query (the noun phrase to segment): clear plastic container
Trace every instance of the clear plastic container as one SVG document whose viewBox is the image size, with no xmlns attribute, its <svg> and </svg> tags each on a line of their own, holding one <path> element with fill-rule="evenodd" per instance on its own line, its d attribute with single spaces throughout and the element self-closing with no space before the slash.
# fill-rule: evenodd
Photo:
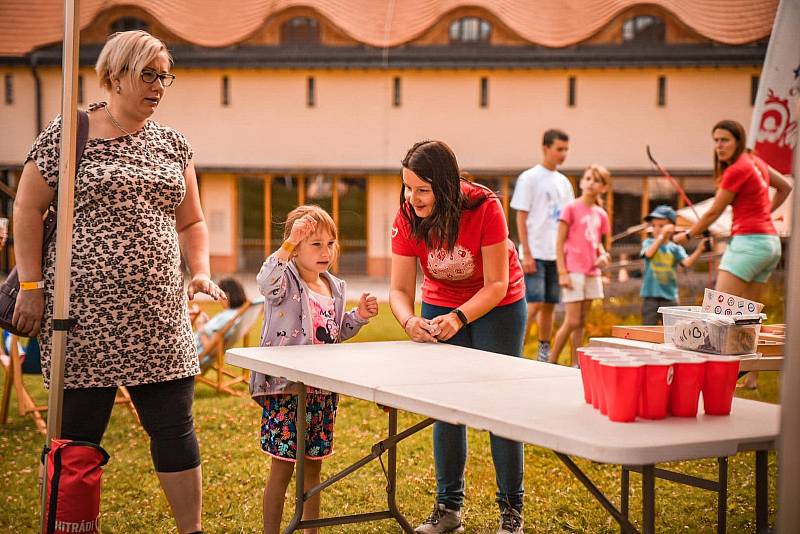
<svg viewBox="0 0 800 534">
<path fill-rule="evenodd" d="M 757 343 L 762 321 L 767 317 L 762 313 L 731 315 L 721 315 L 703 312 L 700 306 L 675 306 L 673 307 L 660 307 L 658 312 L 662 314 L 664 325 L 664 343 L 671 343 L 677 347 L 689 350 L 717 354 L 748 354 L 756 352 Z"/>
</svg>

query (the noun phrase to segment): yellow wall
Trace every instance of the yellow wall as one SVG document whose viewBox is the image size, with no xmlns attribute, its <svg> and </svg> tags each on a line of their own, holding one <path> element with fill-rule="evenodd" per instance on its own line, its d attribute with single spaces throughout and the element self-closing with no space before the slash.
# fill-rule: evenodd
<svg viewBox="0 0 800 534">
<path fill-rule="evenodd" d="M 217 272 L 236 269 L 236 179 L 231 170 L 256 172 L 340 169 L 368 174 L 368 268 L 371 274 L 386 275 L 390 253 L 389 232 L 397 204 L 399 175 L 375 175 L 380 171 L 399 170 L 399 162 L 411 144 L 423 138 L 440 138 L 452 145 L 465 171 L 521 170 L 538 161 L 542 131 L 552 126 L 566 129 L 572 140 L 566 166 L 575 170 L 597 161 L 615 170 L 650 168 L 643 149 L 649 143 L 660 160 L 672 170 L 710 170 L 712 149 L 709 129 L 718 119 L 733 118 L 749 125 L 751 76 L 759 73 L 753 68 L 730 68 L 447 71 L 286 70 L 180 69 L 173 70 L 177 76 L 154 118 L 177 129 L 190 138 L 202 181 L 202 199 L 211 232 L 212 262 Z M 0 104 L 0 166 L 20 166 L 35 134 L 34 82 L 29 68 L 3 68 L 0 73 L 14 73 L 14 104 Z M 60 68 L 41 68 L 43 127 L 60 111 Z M 86 104 L 104 98 L 91 69 L 83 69 Z M 306 77 L 316 77 L 317 103 L 312 109 L 306 106 Z M 666 107 L 656 106 L 657 76 L 667 76 Z M 480 77 L 489 77 L 489 107 L 478 107 Z M 567 76 L 577 78 L 577 106 L 567 107 Z M 402 78 L 402 106 L 392 107 L 393 77 Z M 221 106 L 221 76 L 229 76 L 230 106 Z"/>
<path fill-rule="evenodd" d="M 710 126 L 723 117 L 750 123 L 750 76 L 759 73 L 753 69 L 640 69 L 504 71 L 327 71 L 174 69 L 178 77 L 154 118 L 181 130 L 194 145 L 198 167 L 394 169 L 410 144 L 422 138 L 442 138 L 452 146 L 466 169 L 518 169 L 537 161 L 542 130 L 555 126 L 568 130 L 573 140 L 567 166 L 581 167 L 597 161 L 616 169 L 648 167 L 643 146 L 649 142 L 662 160 L 673 168 L 711 168 Z M 14 164 L 23 158 L 34 133 L 33 81 L 28 69 L 15 69 L 15 105 L 0 107 L 5 142 L 0 145 L 0 164 Z M 43 123 L 47 123 L 60 109 L 60 80 L 58 69 L 41 69 L 43 84 Z M 92 71 L 84 69 L 87 102 L 102 98 Z M 317 107 L 306 107 L 306 78 L 312 74 L 317 80 Z M 667 75 L 667 106 L 656 107 L 657 76 Z M 395 75 L 402 77 L 402 105 L 398 109 L 391 106 L 392 80 Z M 489 107 L 478 107 L 479 78 L 489 77 Z M 577 77 L 577 106 L 567 107 L 567 76 Z M 230 107 L 220 104 L 221 76 L 225 73 L 230 78 Z"/>
</svg>

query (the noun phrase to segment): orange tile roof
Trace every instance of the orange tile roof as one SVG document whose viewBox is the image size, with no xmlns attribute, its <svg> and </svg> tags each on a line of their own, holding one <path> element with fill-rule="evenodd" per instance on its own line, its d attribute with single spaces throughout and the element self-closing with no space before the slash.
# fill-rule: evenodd
<svg viewBox="0 0 800 534">
<path fill-rule="evenodd" d="M 135 6 L 147 12 L 177 36 L 199 46 L 212 47 L 230 46 L 246 39 L 274 14 L 291 7 L 310 7 L 357 41 L 374 47 L 395 46 L 410 42 L 452 11 L 464 7 L 486 9 L 522 38 L 534 44 L 552 47 L 570 46 L 589 38 L 620 13 L 634 6 L 651 5 L 669 12 L 689 28 L 711 40 L 730 45 L 745 44 L 768 37 L 779 0 L 651 0 L 647 2 L 632 0 L 274 0 L 188 0 L 184 1 L 138 0 L 81 0 L 80 27 L 85 28 L 102 12 L 112 7 Z M 39 47 L 60 42 L 63 30 L 63 0 L 1 0 L 0 5 L 0 56 L 21 56 Z"/>
</svg>

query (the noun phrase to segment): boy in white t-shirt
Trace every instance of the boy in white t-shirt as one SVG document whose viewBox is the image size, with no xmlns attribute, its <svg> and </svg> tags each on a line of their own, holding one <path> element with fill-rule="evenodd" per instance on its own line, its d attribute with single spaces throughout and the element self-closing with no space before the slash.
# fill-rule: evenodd
<svg viewBox="0 0 800 534">
<path fill-rule="evenodd" d="M 537 321 L 539 343 L 537 359 L 547 361 L 549 356 L 555 305 L 560 301 L 560 290 L 556 265 L 556 239 L 561 211 L 566 204 L 574 199 L 573 187 L 568 179 L 555 169 L 565 161 L 569 146 L 569 137 L 564 131 L 549 128 L 544 134 L 541 163 L 521 173 L 517 182 L 510 206 L 517 211 L 516 222 L 522 251 L 520 255 L 525 278 L 528 308 L 526 341 L 535 317 Z"/>
</svg>

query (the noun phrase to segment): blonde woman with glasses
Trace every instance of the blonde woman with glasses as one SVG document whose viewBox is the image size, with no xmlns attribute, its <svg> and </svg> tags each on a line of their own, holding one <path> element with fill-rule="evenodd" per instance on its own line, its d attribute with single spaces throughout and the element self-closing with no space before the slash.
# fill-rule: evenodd
<svg viewBox="0 0 800 534">
<path fill-rule="evenodd" d="M 99 444 L 107 426 L 118 386 L 127 386 L 150 439 L 153 463 L 181 534 L 201 532 L 201 463 L 192 414 L 194 379 L 199 369 L 186 301 L 203 292 L 218 300 L 226 298 L 210 278 L 207 227 L 202 214 L 191 146 L 182 134 L 151 119 L 176 77 L 169 72 L 173 61 L 163 42 L 141 30 L 112 34 L 100 54 L 95 69 L 109 100 L 88 106 L 88 139 L 76 173 L 71 275 L 71 315 L 77 321 L 67 340 L 61 437 Z M 44 385 L 49 387 L 52 331 L 55 242 L 51 242 L 42 258 L 43 215 L 56 198 L 61 118 L 57 116 L 35 141 L 26 159 L 14 207 L 16 255 L 22 290 L 17 298 L 14 324 L 23 331 L 41 338 Z M 191 276 L 186 291 L 182 280 L 180 241 Z"/>
</svg>

